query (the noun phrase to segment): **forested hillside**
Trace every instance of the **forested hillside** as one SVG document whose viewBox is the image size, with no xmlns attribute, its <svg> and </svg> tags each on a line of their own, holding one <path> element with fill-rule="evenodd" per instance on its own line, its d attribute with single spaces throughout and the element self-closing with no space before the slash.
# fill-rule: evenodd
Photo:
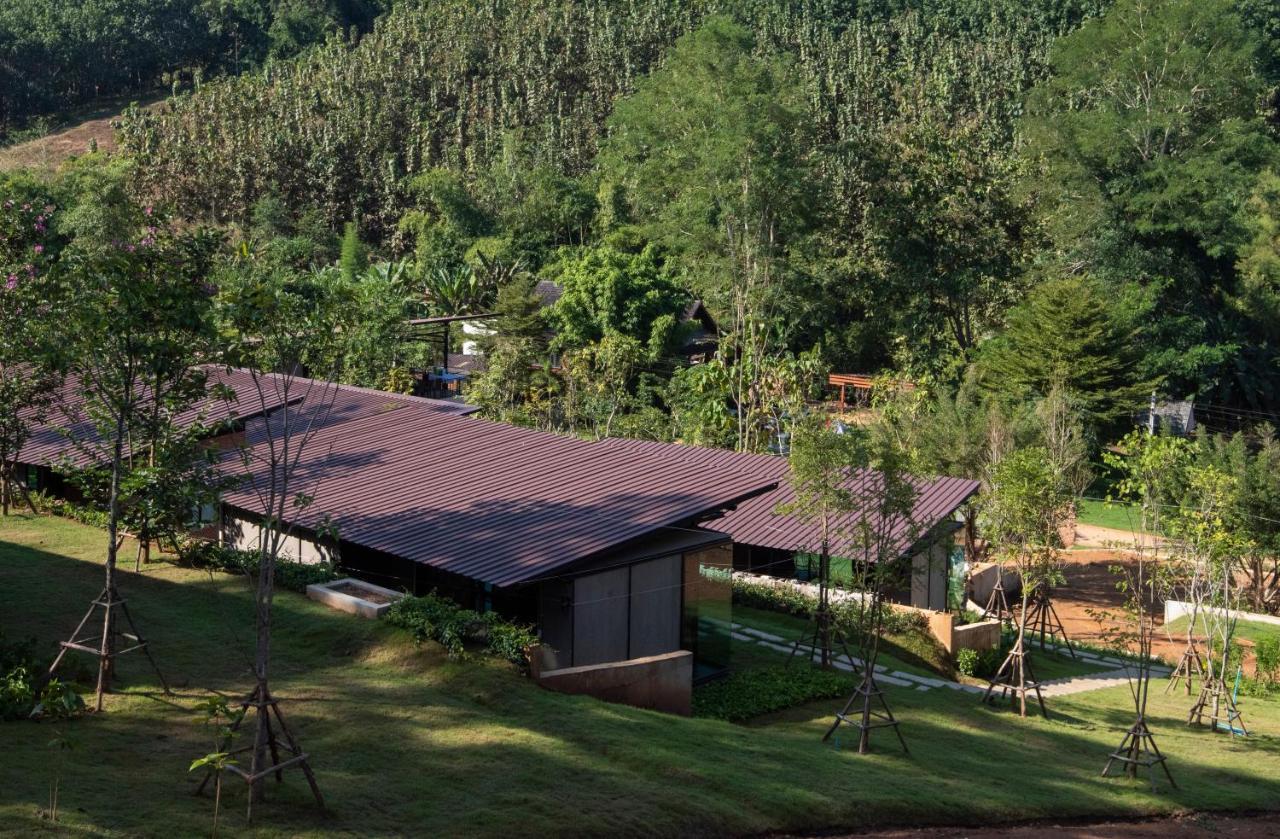
<svg viewBox="0 0 1280 839">
<path fill-rule="evenodd" d="M 504 317 L 471 393 L 494 417 L 582 433 L 624 433 L 758 448 L 800 404 L 821 370 L 887 371 L 943 392 L 959 388 L 1020 405 L 1065 389 L 1101 435 L 1122 427 L 1153 391 L 1263 418 L 1280 409 L 1277 92 L 1280 12 L 1263 0 L 1034 0 L 883 0 L 852 5 L 823 0 L 730 2 L 405 1 L 383 15 L 363 38 L 336 38 L 255 71 L 189 85 L 155 108 L 129 110 L 120 129 L 122 155 L 108 166 L 81 160 L 63 176 L 61 204 L 83 202 L 83 184 L 109 180 L 131 203 L 153 205 L 184 228 L 205 225 L 225 242 L 214 269 L 218 283 L 273 277 L 300 293 L 339 300 L 349 323 L 343 377 L 365 384 L 403 386 L 405 367 L 427 362 L 401 326 L 406 316 L 499 309 Z M 680 300 L 703 299 L 721 324 L 721 351 L 713 363 L 690 368 L 673 360 Z M 532 283 L 556 280 L 570 303 L 541 312 Z M 548 351 L 564 362 L 560 379 L 535 372 Z M 253 63 L 274 49 L 260 41 Z M 546 346 L 546 321 L 559 337 Z"/>
<path fill-rule="evenodd" d="M 78 0 L 63 2 L 32 0 L 3 0 L 0 4 L 0 144 L 13 132 L 38 128 L 42 116 L 54 119 L 78 106 L 104 97 L 147 96 L 206 77 L 252 69 L 269 59 L 287 58 L 328 37 L 345 35 L 351 29 L 365 31 L 389 5 L 389 0 Z"/>
</svg>

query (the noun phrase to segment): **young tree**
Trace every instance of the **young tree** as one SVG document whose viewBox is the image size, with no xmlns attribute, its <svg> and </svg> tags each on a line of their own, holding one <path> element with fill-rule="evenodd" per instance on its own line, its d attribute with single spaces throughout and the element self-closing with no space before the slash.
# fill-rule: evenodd
<svg viewBox="0 0 1280 839">
<path fill-rule="evenodd" d="M 1061 579 L 1061 528 L 1069 519 L 1074 497 L 1045 447 L 1034 446 L 1012 452 L 993 468 L 981 515 L 983 528 L 999 560 L 1014 567 L 1021 581 L 1021 602 L 1015 643 L 988 687 L 984 700 L 991 701 L 995 687 L 1001 687 L 1001 696 L 1010 695 L 1018 704 L 1020 716 L 1027 716 L 1027 691 L 1035 691 L 1042 713 L 1048 716 L 1030 663 L 1026 640 L 1031 597 L 1038 587 L 1056 585 Z"/>
<path fill-rule="evenodd" d="M 240 453 L 244 481 L 256 498 L 260 519 L 254 597 L 255 652 L 253 660 L 254 688 L 240 706 L 254 713 L 255 725 L 252 745 L 240 750 L 218 749 L 221 754 L 250 753 L 248 770 L 232 765 L 224 767 L 246 779 L 249 786 L 248 814 L 251 818 L 254 803 L 264 800 L 264 780 L 287 765 L 297 765 L 303 771 L 319 807 L 325 806 L 309 762 L 286 724 L 269 684 L 275 575 L 293 516 L 308 508 L 315 488 L 302 485 L 297 469 L 328 418 L 335 396 L 339 353 L 336 348 L 340 315 L 329 298 L 302 293 L 285 277 L 274 273 L 249 270 L 228 277 L 219 297 L 218 312 L 224 330 L 233 337 L 228 359 L 248 371 L 254 386 L 256 404 L 250 406 L 261 415 L 246 432 L 247 440 Z M 291 758 L 280 760 L 280 734 Z M 298 372 L 307 368 L 315 378 L 303 378 Z M 247 715 L 233 723 L 232 734 Z"/>
<path fill-rule="evenodd" d="M 131 625 L 130 612 L 119 598 L 116 570 L 124 508 L 122 492 L 134 443 L 156 439 L 161 425 L 171 427 L 175 417 L 206 397 L 206 377 L 198 353 L 209 334 L 210 289 L 204 284 L 204 251 L 190 239 L 161 230 L 150 217 L 142 219 L 138 238 L 107 250 L 74 255 L 67 266 L 73 290 L 68 334 L 64 335 L 83 405 L 69 408 L 87 421 L 93 433 L 72 439 L 87 460 L 101 465 L 108 475 L 107 511 L 108 515 L 104 589 L 50 669 L 51 676 L 68 649 L 91 649 L 80 643 L 79 633 L 98 607 L 104 611 L 95 706 L 100 711 L 114 671 L 118 636 L 117 609 Z M 149 647 L 139 640 L 132 649 L 140 648 L 151 658 Z"/>
<path fill-rule="evenodd" d="M 1225 681 L 1231 659 L 1237 611 L 1242 604 L 1236 578 L 1236 567 L 1247 540 L 1232 526 L 1231 516 L 1240 488 L 1236 479 L 1212 465 L 1194 465 L 1188 473 L 1186 497 L 1170 523 L 1173 572 L 1181 574 L 1205 643 L 1204 673 L 1199 694 L 1188 715 L 1188 723 L 1201 723 L 1207 715 L 1211 730 L 1244 731 L 1240 715 Z"/>
<path fill-rule="evenodd" d="M 854 482 L 861 476 L 857 472 L 866 448 L 865 434 L 859 429 L 847 434 L 835 434 L 824 428 L 816 418 L 798 426 L 792 438 L 789 456 L 789 482 L 795 499 L 779 510 L 819 528 L 819 543 L 796 546 L 807 552 L 816 552 L 819 557 L 819 597 L 813 616 L 812 630 L 796 640 L 791 656 L 805 647 L 809 661 L 816 654 L 823 670 L 832 667 L 833 619 L 830 602 L 831 573 L 830 569 L 832 530 L 846 516 L 857 513 L 856 503 L 860 500 L 853 489 Z M 846 641 L 841 634 L 839 641 L 852 665 Z"/>
<path fill-rule="evenodd" d="M 900 587 L 908 577 L 911 560 L 905 554 L 919 549 L 929 536 L 928 525 L 916 520 L 917 483 L 907 470 L 906 454 L 864 430 L 855 428 L 840 434 L 825 432 L 827 439 L 808 446 L 809 452 L 802 458 L 798 496 L 810 516 L 818 512 L 824 519 L 836 511 L 842 512 L 837 530 L 844 545 L 843 552 L 851 562 L 859 598 L 853 609 L 852 628 L 858 639 L 862 670 L 858 685 L 823 737 L 825 742 L 843 724 L 852 726 L 859 731 L 859 753 L 867 753 L 872 729 L 891 726 L 904 750 L 908 750 L 898 724 L 875 678 L 889 592 Z M 832 535 L 824 525 L 824 541 Z M 836 442 L 833 437 L 848 438 Z"/>
</svg>

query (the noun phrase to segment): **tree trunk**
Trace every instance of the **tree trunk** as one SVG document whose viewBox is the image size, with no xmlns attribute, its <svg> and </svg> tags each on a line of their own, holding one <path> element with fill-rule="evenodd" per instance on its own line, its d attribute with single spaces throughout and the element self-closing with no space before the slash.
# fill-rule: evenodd
<svg viewBox="0 0 1280 839">
<path fill-rule="evenodd" d="M 125 435 L 125 411 L 118 412 L 116 420 L 116 431 L 112 456 L 112 470 L 109 503 L 108 534 L 108 547 L 105 565 L 105 595 L 109 604 L 115 600 L 115 572 L 118 550 L 119 490 L 123 460 L 123 450 Z M 102 643 L 95 700 L 95 710 L 102 711 L 104 702 L 104 695 L 113 676 L 114 634 L 114 608 L 108 605 L 105 609 Z"/>
</svg>

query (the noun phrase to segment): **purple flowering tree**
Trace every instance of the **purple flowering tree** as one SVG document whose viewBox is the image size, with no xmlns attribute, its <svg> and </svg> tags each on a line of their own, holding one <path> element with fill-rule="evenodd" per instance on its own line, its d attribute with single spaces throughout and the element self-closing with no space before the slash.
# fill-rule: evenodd
<svg viewBox="0 0 1280 839">
<path fill-rule="evenodd" d="M 52 408 L 61 382 L 61 362 L 55 326 L 60 321 L 56 309 L 63 300 L 56 275 L 52 270 L 55 249 L 49 229 L 56 208 L 51 204 L 26 198 L 5 197 L 0 203 L 0 515 L 6 516 L 20 497 L 34 513 L 34 506 L 28 494 L 25 479 L 16 472 L 17 459 L 33 428 L 44 421 Z"/>
</svg>

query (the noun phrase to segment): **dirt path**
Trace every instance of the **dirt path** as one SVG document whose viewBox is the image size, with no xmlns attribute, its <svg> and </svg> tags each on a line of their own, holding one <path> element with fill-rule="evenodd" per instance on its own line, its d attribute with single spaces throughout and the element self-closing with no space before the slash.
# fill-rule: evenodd
<svg viewBox="0 0 1280 839">
<path fill-rule="evenodd" d="M 1198 814 L 1140 821 L 1087 823 L 1047 822 L 1005 827 L 983 828 L 959 827 L 939 828 L 902 829 L 843 835 L 887 839 L 1036 839 L 1047 836 L 1087 839 L 1203 839 L 1210 837 L 1280 837 L 1280 813 L 1251 815 L 1224 815 Z"/>
</svg>

